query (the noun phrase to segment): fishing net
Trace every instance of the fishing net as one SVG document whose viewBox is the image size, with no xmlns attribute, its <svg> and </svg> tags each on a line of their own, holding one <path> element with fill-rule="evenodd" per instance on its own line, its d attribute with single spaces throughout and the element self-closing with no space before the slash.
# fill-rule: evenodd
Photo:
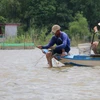
<svg viewBox="0 0 100 100">
<path fill-rule="evenodd" d="M 91 44 L 89 43 L 84 43 L 82 44 L 78 44 L 78 48 L 80 56 L 81 55 L 90 55 L 91 53 Z"/>
</svg>

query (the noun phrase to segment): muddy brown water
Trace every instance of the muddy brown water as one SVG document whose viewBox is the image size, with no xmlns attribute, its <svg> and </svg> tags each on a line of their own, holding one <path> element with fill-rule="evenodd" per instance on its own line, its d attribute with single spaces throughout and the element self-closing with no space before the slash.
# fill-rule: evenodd
<svg viewBox="0 0 100 100">
<path fill-rule="evenodd" d="M 36 48 L 37 49 L 25 50 L 0 50 L 0 100 L 100 100 L 100 66 L 91 67 L 87 67 L 83 66 L 83 67 L 74 66 L 70 66 L 60 67 L 64 65 L 60 63 L 53 60 L 54 67 L 52 68 L 48 68 L 48 65 L 46 59 L 44 55 L 40 50 Z M 78 53 L 78 49 L 73 47 L 72 49 L 72 53 Z"/>
</svg>

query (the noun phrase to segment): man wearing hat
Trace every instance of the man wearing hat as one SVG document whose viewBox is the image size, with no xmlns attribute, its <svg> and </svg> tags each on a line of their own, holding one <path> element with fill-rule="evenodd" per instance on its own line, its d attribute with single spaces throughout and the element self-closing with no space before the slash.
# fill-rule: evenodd
<svg viewBox="0 0 100 100">
<path fill-rule="evenodd" d="M 51 31 L 53 35 L 50 41 L 47 45 L 43 46 L 39 45 L 40 46 L 36 46 L 41 49 L 47 49 L 51 48 L 55 43 L 56 45 L 55 49 L 54 47 L 51 53 L 51 51 L 49 51 L 46 55 L 47 60 L 50 68 L 51 66 L 52 68 L 52 59 L 53 55 L 57 53 L 57 54 L 61 54 L 61 56 L 64 56 L 68 54 L 70 50 L 70 40 L 68 36 L 64 31 L 63 33 L 60 29 L 60 26 L 59 25 L 55 25 L 53 26 Z"/>
</svg>

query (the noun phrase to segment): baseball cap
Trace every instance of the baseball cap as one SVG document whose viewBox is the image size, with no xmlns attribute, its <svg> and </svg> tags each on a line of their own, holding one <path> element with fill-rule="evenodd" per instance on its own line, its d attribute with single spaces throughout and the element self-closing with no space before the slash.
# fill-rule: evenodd
<svg viewBox="0 0 100 100">
<path fill-rule="evenodd" d="M 60 30 L 60 26 L 58 25 L 53 25 L 52 28 L 51 32 L 54 33 L 56 33 L 57 30 Z"/>
</svg>

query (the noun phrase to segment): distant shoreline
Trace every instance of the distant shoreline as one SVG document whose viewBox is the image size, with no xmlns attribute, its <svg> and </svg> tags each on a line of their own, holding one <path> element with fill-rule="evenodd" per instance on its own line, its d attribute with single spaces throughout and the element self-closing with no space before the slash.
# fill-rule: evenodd
<svg viewBox="0 0 100 100">
<path fill-rule="evenodd" d="M 0 43 L 0 49 L 33 49 L 34 47 L 34 43 Z"/>
</svg>

